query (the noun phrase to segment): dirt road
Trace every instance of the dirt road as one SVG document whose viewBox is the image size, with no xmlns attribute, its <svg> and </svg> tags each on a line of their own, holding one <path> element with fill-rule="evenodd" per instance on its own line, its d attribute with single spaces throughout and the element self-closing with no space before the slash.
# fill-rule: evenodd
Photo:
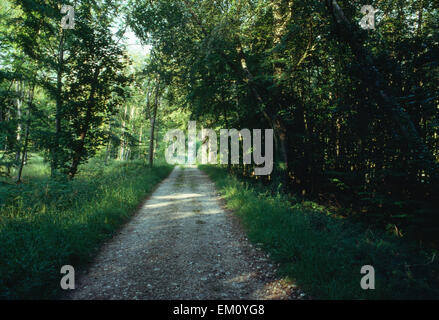
<svg viewBox="0 0 439 320">
<path fill-rule="evenodd" d="M 207 176 L 195 167 L 181 168 L 177 167 L 167 179 L 163 181 L 132 220 L 109 242 L 105 245 L 89 269 L 83 272 L 77 281 L 76 289 L 68 298 L 73 299 L 238 299 L 292 299 L 300 296 L 300 292 L 286 281 L 276 278 L 274 268 L 262 251 L 248 243 L 236 217 L 222 208 L 213 184 Z"/>
</svg>

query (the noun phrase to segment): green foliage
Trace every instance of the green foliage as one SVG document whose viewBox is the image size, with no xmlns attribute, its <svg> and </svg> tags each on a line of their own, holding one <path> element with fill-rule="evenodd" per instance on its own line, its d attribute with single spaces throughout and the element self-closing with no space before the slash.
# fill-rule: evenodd
<svg viewBox="0 0 439 320">
<path fill-rule="evenodd" d="M 437 258 L 437 252 L 420 248 L 411 243 L 384 233 L 375 231 L 361 224 L 355 224 L 345 219 L 335 219 L 324 214 L 314 205 L 294 201 L 282 194 L 270 195 L 253 186 L 225 173 L 224 169 L 205 166 L 201 168 L 207 172 L 214 181 L 227 202 L 227 207 L 233 210 L 241 218 L 251 241 L 263 247 L 270 255 L 273 261 L 280 264 L 280 273 L 296 282 L 301 289 L 313 298 L 320 299 L 439 299 L 439 262 Z M 363 265 L 373 265 L 376 273 L 376 290 L 362 290 L 360 286 L 361 275 L 360 270 Z"/>
<path fill-rule="evenodd" d="M 44 177 L 48 170 L 41 168 L 41 176 L 34 169 L 33 176 L 24 177 L 30 181 L 19 186 L 0 186 L 1 201 L 0 208 L 0 299 L 17 299 L 54 298 L 59 293 L 60 269 L 64 265 L 72 265 L 77 269 L 93 257 L 103 242 L 111 237 L 118 228 L 130 218 L 139 204 L 152 189 L 159 182 L 169 174 L 171 167 L 163 165 L 151 169 L 144 166 L 143 162 L 113 162 L 108 166 L 103 165 L 101 160 L 85 166 L 82 173 L 73 181 L 57 181 Z"/>
<path fill-rule="evenodd" d="M 307 0 L 303 1 L 268 0 L 231 2 L 226 0 L 221 1 L 159 0 L 151 1 L 133 0 L 130 9 L 130 25 L 142 41 L 153 44 L 177 101 L 189 110 L 192 118 L 207 128 L 271 128 L 275 130 L 275 171 L 264 182 L 278 181 L 283 189 L 314 198 L 330 198 L 340 206 L 348 208 L 345 213 L 367 212 L 367 222 L 375 221 L 383 229 L 388 222 L 395 223 L 413 238 L 422 238 L 423 230 L 433 226 L 439 230 L 437 211 L 439 194 L 438 134 L 438 65 L 436 57 L 439 49 L 438 12 L 434 1 L 381 1 L 372 4 L 379 10 L 375 31 L 364 31 L 358 25 L 361 18 L 360 4 L 341 0 L 337 1 L 347 21 L 343 26 L 334 15 L 332 1 Z M 234 170 L 248 177 L 251 169 L 237 166 Z M 407 219 L 394 220 L 390 217 L 407 212 Z M 424 214 L 418 214 L 415 202 L 422 207 Z M 358 194 L 363 192 L 369 193 L 368 200 Z M 413 223 L 415 216 L 419 218 L 415 228 Z M 430 243 L 438 241 L 429 236 Z"/>
<path fill-rule="evenodd" d="M 3 127 L 8 126 L 8 136 L 1 139 L 0 146 L 5 144 L 6 153 L 15 153 L 17 159 L 12 165 L 21 166 L 19 154 L 27 152 L 29 140 L 21 138 L 20 131 L 24 131 L 24 107 L 33 120 L 26 124 L 26 132 L 30 131 L 30 147 L 37 147 L 39 151 L 44 151 L 51 164 L 52 175 L 57 175 L 58 170 L 72 178 L 76 175 L 78 166 L 94 156 L 99 149 L 107 142 L 108 136 L 105 128 L 111 118 L 125 102 L 128 82 L 127 69 L 129 62 L 125 47 L 114 37 L 112 29 L 116 27 L 115 20 L 119 2 L 87 1 L 75 1 L 75 28 L 70 30 L 61 29 L 59 25 L 62 16 L 59 1 L 21 0 L 10 0 L 2 10 L 8 10 L 9 14 L 1 21 L 0 36 L 5 38 L 4 46 L 6 54 L 0 56 L 2 68 L 0 79 L 0 96 L 1 102 L 0 119 Z M 33 102 L 35 89 L 37 96 Z M 5 117 L 7 122 L 3 124 Z"/>
</svg>

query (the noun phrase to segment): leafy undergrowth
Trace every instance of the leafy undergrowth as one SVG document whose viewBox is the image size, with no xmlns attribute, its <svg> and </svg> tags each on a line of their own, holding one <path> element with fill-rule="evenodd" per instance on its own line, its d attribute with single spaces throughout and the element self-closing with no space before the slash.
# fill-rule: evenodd
<svg viewBox="0 0 439 320">
<path fill-rule="evenodd" d="M 60 270 L 63 265 L 79 266 L 89 261 L 104 241 L 112 236 L 117 229 L 130 218 L 139 204 L 154 187 L 170 173 L 172 167 L 165 165 L 151 169 L 138 162 L 115 162 L 107 167 L 96 162 L 85 167 L 73 182 L 49 180 L 45 175 L 37 175 L 29 178 L 26 184 L 18 185 L 7 185 L 1 187 L 2 198 L 0 204 L 0 299 L 44 299 L 56 297 L 60 292 Z"/>
<path fill-rule="evenodd" d="M 262 245 L 276 263 L 280 263 L 280 273 L 296 282 L 302 290 L 317 299 L 439 299 L 439 265 L 436 252 L 424 250 L 413 243 L 378 231 L 369 229 L 362 225 L 353 223 L 347 219 L 336 219 L 306 203 L 295 202 L 281 194 L 274 195 L 255 185 L 244 183 L 221 168 L 208 166 L 200 167 L 214 180 L 220 193 L 224 196 L 228 208 L 232 209 L 242 220 L 251 241 Z M 375 290 L 362 290 L 360 284 L 363 275 L 359 272 L 364 265 L 372 265 L 375 270 Z"/>
</svg>

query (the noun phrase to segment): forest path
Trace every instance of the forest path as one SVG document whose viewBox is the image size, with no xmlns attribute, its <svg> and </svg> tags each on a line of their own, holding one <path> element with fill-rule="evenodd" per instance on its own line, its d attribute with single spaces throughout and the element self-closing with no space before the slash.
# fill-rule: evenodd
<svg viewBox="0 0 439 320">
<path fill-rule="evenodd" d="M 69 295 L 69 299 L 210 299 L 293 299 L 301 294 L 293 285 L 275 276 L 275 269 L 263 252 L 249 243 L 236 217 L 222 208 L 213 183 L 205 174 L 195 167 L 177 168 L 158 187 L 130 222 L 110 241 L 104 246 L 90 267 L 79 275 L 75 290 Z"/>
</svg>

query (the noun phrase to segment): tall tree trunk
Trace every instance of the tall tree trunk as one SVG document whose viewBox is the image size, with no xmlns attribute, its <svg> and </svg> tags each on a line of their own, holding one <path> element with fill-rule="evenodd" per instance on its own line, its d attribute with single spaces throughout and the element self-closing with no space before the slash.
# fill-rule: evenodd
<svg viewBox="0 0 439 320">
<path fill-rule="evenodd" d="M 72 160 L 72 164 L 69 171 L 69 175 L 70 179 L 73 179 L 77 172 L 79 164 L 84 153 L 85 141 L 90 125 L 91 116 L 96 102 L 95 96 L 97 89 L 98 83 L 98 79 L 100 72 L 100 68 L 97 66 L 94 72 L 92 85 L 90 93 L 88 100 L 88 105 L 81 132 L 80 137 L 78 144 L 75 149 Z"/>
<path fill-rule="evenodd" d="M 109 140 L 106 147 L 105 162 L 104 160 L 105 165 L 108 165 L 108 163 L 111 153 L 111 122 L 110 120 L 109 127 L 109 133 L 110 135 Z"/>
<path fill-rule="evenodd" d="M 134 127 L 134 120 L 136 113 L 136 107 L 132 105 L 129 117 L 129 122 L 131 125 L 130 127 L 132 132 L 134 133 L 135 128 Z M 131 158 L 132 150 L 132 146 L 129 144 L 128 144 L 125 156 L 125 161 L 129 161 Z"/>
<path fill-rule="evenodd" d="M 231 151 L 231 143 L 229 143 L 227 144 L 228 148 L 228 152 L 227 167 L 228 172 L 231 172 L 231 163 L 230 159 Z M 228 119 L 227 109 L 225 106 L 225 104 L 221 104 L 223 105 L 223 110 L 226 127 L 228 129 L 230 129 Z"/>
<path fill-rule="evenodd" d="M 25 133 L 24 144 L 21 154 L 21 159 L 20 164 L 18 170 L 16 182 L 17 184 L 21 183 L 22 173 L 24 166 L 26 162 L 28 147 L 30 129 L 31 119 L 31 114 L 33 99 L 35 85 L 34 85 L 31 90 L 29 94 L 28 111 L 27 109 L 26 117 L 27 117 Z"/>
<path fill-rule="evenodd" d="M 119 153 L 119 160 L 124 160 L 125 150 L 125 139 L 126 123 L 126 119 L 127 115 L 128 107 L 129 106 L 125 105 L 124 114 L 122 124 L 122 132 L 121 143 Z"/>
<path fill-rule="evenodd" d="M 16 92 L 17 96 L 16 103 L 17 120 L 18 124 L 17 125 L 17 136 L 16 134 L 17 149 L 15 159 L 15 163 L 18 164 L 20 157 L 21 152 L 20 148 L 21 146 L 20 145 L 23 127 L 22 129 L 22 109 L 24 97 L 24 85 L 23 81 L 19 80 L 18 80 L 16 84 Z"/>
<path fill-rule="evenodd" d="M 61 128 L 62 106 L 63 103 L 62 98 L 62 85 L 63 87 L 62 79 L 64 67 L 64 31 L 65 30 L 61 29 L 61 34 L 58 49 L 57 79 L 56 98 L 56 103 L 55 126 L 55 139 L 54 144 L 51 151 L 52 155 L 51 170 L 51 175 L 52 177 L 59 166 L 59 157 L 58 157 L 60 145 L 60 138 L 62 127 Z"/>
<path fill-rule="evenodd" d="M 150 136 L 149 155 L 149 166 L 153 168 L 154 152 L 154 141 L 155 127 L 157 111 L 159 103 L 159 97 L 160 77 L 157 82 L 156 92 L 155 99 L 154 108 L 150 118 L 150 127 L 151 125 L 150 132 Z"/>
<path fill-rule="evenodd" d="M 138 158 L 141 159 L 142 153 L 142 144 L 143 132 L 143 128 L 144 127 L 140 126 L 139 133 L 139 143 L 138 154 Z"/>
<path fill-rule="evenodd" d="M 154 129 L 155 133 L 154 132 L 155 137 L 154 154 L 156 154 L 156 152 L 158 144 L 160 128 L 160 120 L 156 113 L 155 130 Z M 158 108 L 160 108 L 160 100 L 159 98 L 158 104 Z M 158 109 L 157 112 L 158 114 Z"/>
</svg>

